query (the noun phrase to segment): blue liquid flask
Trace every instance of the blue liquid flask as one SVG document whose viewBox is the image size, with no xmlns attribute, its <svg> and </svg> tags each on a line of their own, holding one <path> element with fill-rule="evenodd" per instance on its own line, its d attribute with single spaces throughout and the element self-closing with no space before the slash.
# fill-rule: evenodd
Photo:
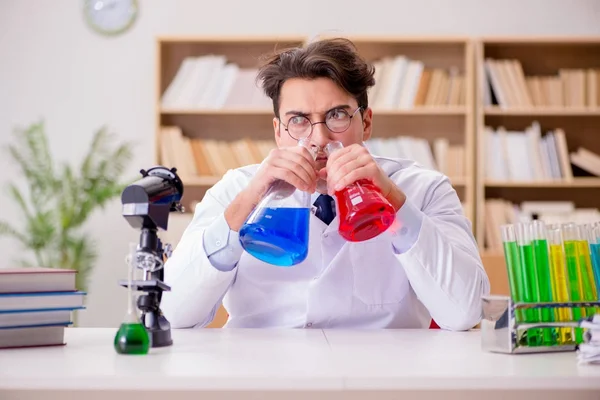
<svg viewBox="0 0 600 400">
<path fill-rule="evenodd" d="M 259 260 L 279 267 L 290 267 L 303 261 L 308 256 L 309 236 L 309 226 L 311 199 L 310 193 L 298 190 L 292 185 L 284 181 L 278 180 L 272 185 L 265 196 L 249 216 L 240 230 L 239 235 L 240 242 L 245 251 Z M 317 152 L 305 142 L 300 140 L 299 145 L 306 146 L 315 158 Z"/>
</svg>

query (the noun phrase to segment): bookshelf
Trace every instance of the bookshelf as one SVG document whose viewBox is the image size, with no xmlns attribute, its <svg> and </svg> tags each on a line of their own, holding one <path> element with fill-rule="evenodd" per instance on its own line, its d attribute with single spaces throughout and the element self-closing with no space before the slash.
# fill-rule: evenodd
<svg viewBox="0 0 600 400">
<path fill-rule="evenodd" d="M 305 38 L 296 36 L 274 37 L 206 37 L 170 36 L 158 38 L 156 42 L 156 103 L 155 158 L 158 163 L 177 167 L 185 186 L 184 205 L 187 212 L 193 212 L 194 203 L 200 201 L 208 188 L 215 184 L 227 169 L 236 167 L 237 160 L 227 144 L 235 143 L 235 150 L 240 153 L 250 155 L 242 159 L 246 163 L 254 163 L 266 155 L 269 141 L 272 137 L 271 105 L 252 83 L 259 63 L 259 56 L 276 48 L 302 44 Z M 232 93 L 236 75 L 240 77 L 237 89 L 239 94 Z"/>
<path fill-rule="evenodd" d="M 186 208 L 191 212 L 194 203 L 200 201 L 208 188 L 215 184 L 226 170 L 242 165 L 261 161 L 274 145 L 272 125 L 272 104 L 253 83 L 260 56 L 277 48 L 305 44 L 309 37 L 158 37 L 156 44 L 156 160 L 160 163 L 178 166 L 186 188 L 184 199 Z M 370 104 L 374 111 L 374 136 L 366 145 L 376 154 L 395 156 L 409 154 L 430 167 L 441 170 L 449 176 L 465 208 L 466 215 L 473 221 L 475 214 L 475 195 L 474 156 L 475 145 L 474 122 L 475 115 L 474 94 L 473 44 L 467 38 L 429 37 L 350 37 L 364 57 L 378 67 L 378 81 L 388 83 L 376 85 L 370 94 Z"/>
<path fill-rule="evenodd" d="M 598 211 L 600 188 L 600 38 L 553 38 L 520 37 L 516 38 L 482 38 L 475 43 L 476 81 L 477 166 L 476 183 L 476 237 L 483 255 L 502 258 L 499 225 L 534 215 L 550 223 L 568 220 L 583 222 L 600 219 Z"/>
</svg>

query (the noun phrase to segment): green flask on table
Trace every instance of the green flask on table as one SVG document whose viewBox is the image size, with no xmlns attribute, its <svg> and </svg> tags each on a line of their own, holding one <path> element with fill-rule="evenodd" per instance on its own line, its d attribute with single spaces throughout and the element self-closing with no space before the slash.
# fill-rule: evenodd
<svg viewBox="0 0 600 400">
<path fill-rule="evenodd" d="M 130 242 L 129 254 L 127 260 L 128 265 L 127 312 L 124 320 L 118 330 L 115 336 L 113 345 L 116 352 L 120 354 L 139 355 L 144 355 L 148 353 L 151 347 L 151 338 L 147 330 L 138 317 L 136 309 L 134 305 L 135 296 L 133 294 L 132 286 L 134 267 L 136 263 L 137 251 L 137 245 Z"/>
</svg>

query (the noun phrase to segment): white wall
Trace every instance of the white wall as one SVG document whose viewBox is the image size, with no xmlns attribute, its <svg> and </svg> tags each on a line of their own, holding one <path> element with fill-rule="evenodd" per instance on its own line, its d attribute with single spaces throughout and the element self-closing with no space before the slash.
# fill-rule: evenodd
<svg viewBox="0 0 600 400">
<path fill-rule="evenodd" d="M 155 72 L 154 37 L 160 34 L 312 34 L 335 31 L 348 34 L 489 35 L 600 35 L 600 0 L 507 0 L 492 2 L 477 0 L 388 0 L 354 0 L 338 1 L 306 0 L 299 2 L 268 0 L 233 0 L 211 1 L 177 0 L 141 0 L 141 16 L 131 31 L 117 38 L 105 38 L 94 33 L 85 26 L 81 11 L 81 1 L 0 0 L 0 146 L 5 146 L 14 127 L 43 118 L 50 136 L 52 149 L 57 158 L 66 161 L 78 161 L 94 130 L 106 123 L 124 139 L 139 142 L 132 165 L 132 173 L 153 164 L 153 117 Z M 93 275 L 87 309 L 80 317 L 81 324 L 91 326 L 115 326 L 121 322 L 125 304 L 125 291 L 115 283 L 124 273 L 123 257 L 129 241 L 138 239 L 138 233 L 128 226 L 120 214 L 120 203 L 116 199 L 108 208 L 94 217 L 87 226 L 90 235 L 97 239 L 100 258 Z M 11 240 L 0 239 L 0 267 L 7 267 L 20 251 Z M 15 206 L 0 191 L 0 217 L 19 224 Z M 0 184 L 2 189 L 17 170 L 8 163 L 6 153 L 0 153 Z"/>
</svg>

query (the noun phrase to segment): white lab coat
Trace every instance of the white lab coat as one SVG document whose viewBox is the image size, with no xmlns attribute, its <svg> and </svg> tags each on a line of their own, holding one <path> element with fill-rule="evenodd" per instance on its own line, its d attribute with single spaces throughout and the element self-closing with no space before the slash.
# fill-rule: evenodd
<svg viewBox="0 0 600 400">
<path fill-rule="evenodd" d="M 165 281 L 173 290 L 164 293 L 161 308 L 174 328 L 199 327 L 209 324 L 222 300 L 230 316 L 225 327 L 344 328 L 428 328 L 432 317 L 440 327 L 453 330 L 466 330 L 476 325 L 481 319 L 482 296 L 489 294 L 489 281 L 483 267 L 469 221 L 463 214 L 461 203 L 448 178 L 436 171 L 426 169 L 411 161 L 375 157 L 380 166 L 406 194 L 408 200 L 397 214 L 397 224 L 376 238 L 360 243 L 348 243 L 338 234 L 339 218 L 335 218 L 329 226 L 311 214 L 309 256 L 301 263 L 292 267 L 279 267 L 261 262 L 241 250 L 236 232 L 230 231 L 223 217 L 224 209 L 249 182 L 259 165 L 254 165 L 229 171 L 215 186 L 208 190 L 204 198 L 196 207 L 194 217 L 165 266 Z M 207 255 L 208 248 L 211 254 L 217 249 L 234 260 L 229 270 L 220 265 L 218 270 Z M 205 242 L 204 232 L 211 230 L 210 239 Z"/>
</svg>

